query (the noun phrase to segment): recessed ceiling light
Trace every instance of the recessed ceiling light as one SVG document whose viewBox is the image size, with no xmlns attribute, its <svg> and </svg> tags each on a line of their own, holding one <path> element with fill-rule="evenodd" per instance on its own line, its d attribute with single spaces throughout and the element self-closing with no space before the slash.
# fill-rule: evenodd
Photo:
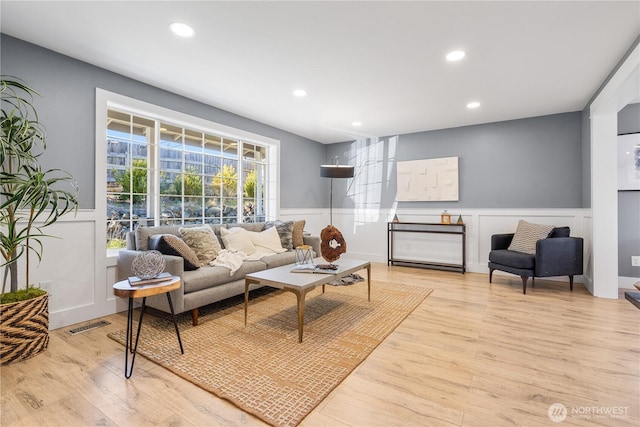
<svg viewBox="0 0 640 427">
<path fill-rule="evenodd" d="M 307 93 L 304 89 L 297 89 L 293 91 L 293 95 L 297 97 L 304 97 L 308 94 Z"/>
<path fill-rule="evenodd" d="M 466 107 L 469 109 L 476 109 L 480 107 L 480 102 L 474 101 L 472 102 L 467 103 Z"/>
<path fill-rule="evenodd" d="M 358 121 L 354 121 L 353 123 L 352 121 L 352 126 L 354 127 L 358 127 L 362 126 L 362 122 Z"/>
<path fill-rule="evenodd" d="M 173 22 L 175 23 L 171 23 L 169 27 L 172 32 L 177 35 L 181 37 L 191 37 L 193 36 L 195 32 L 193 28 L 189 25 L 184 23 L 178 22 Z"/>
<path fill-rule="evenodd" d="M 464 51 L 459 50 L 450 52 L 446 55 L 446 59 L 452 62 L 454 61 L 458 61 L 464 58 L 466 54 Z"/>
</svg>

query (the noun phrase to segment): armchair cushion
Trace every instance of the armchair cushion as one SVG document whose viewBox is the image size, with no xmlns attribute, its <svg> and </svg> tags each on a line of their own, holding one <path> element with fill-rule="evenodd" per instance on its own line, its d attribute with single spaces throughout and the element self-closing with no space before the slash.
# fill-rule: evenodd
<svg viewBox="0 0 640 427">
<path fill-rule="evenodd" d="M 570 235 L 570 227 L 566 226 L 562 226 L 564 227 L 555 227 L 552 231 L 549 237 L 553 238 L 564 237 L 569 237 Z"/>
<path fill-rule="evenodd" d="M 549 236 L 555 226 L 551 225 L 535 224 L 520 220 L 517 227 L 515 234 L 511 243 L 508 248 L 510 250 L 533 255 L 536 253 L 536 241 L 549 237 Z"/>
<path fill-rule="evenodd" d="M 535 256 L 530 254 L 504 249 L 500 249 L 498 250 L 494 250 L 489 253 L 489 261 L 493 263 L 512 267 L 518 269 L 529 269 L 533 270 L 535 266 Z"/>
</svg>

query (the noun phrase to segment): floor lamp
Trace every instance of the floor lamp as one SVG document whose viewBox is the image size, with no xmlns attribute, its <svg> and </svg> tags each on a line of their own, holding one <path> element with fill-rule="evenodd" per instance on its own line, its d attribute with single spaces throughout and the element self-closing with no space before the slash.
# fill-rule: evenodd
<svg viewBox="0 0 640 427">
<path fill-rule="evenodd" d="M 332 220 L 332 208 L 333 178 L 350 178 L 354 177 L 354 166 L 344 165 L 340 165 L 338 156 L 335 156 L 333 160 L 334 160 L 334 164 L 328 165 L 320 165 L 320 176 L 326 178 L 331 178 L 330 191 L 330 225 L 333 225 Z"/>
<path fill-rule="evenodd" d="M 338 268 L 331 263 L 339 258 L 341 254 L 346 252 L 346 243 L 341 233 L 337 228 L 333 226 L 332 216 L 333 202 L 333 178 L 352 178 L 354 175 L 354 166 L 340 165 L 337 155 L 334 159 L 334 164 L 328 165 L 321 165 L 320 172 L 321 177 L 331 178 L 330 191 L 330 224 L 322 230 L 320 235 L 321 239 L 321 254 L 324 259 L 330 263 L 327 267 L 331 267 Z"/>
</svg>

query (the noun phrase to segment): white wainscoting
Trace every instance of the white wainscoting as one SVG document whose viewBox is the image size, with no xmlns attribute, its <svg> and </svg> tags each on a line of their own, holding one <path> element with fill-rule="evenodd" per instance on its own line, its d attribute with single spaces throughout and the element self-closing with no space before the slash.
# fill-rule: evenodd
<svg viewBox="0 0 640 427">
<path fill-rule="evenodd" d="M 82 210 L 76 216 L 70 215 L 62 218 L 47 231 L 51 234 L 63 238 L 46 240 L 43 261 L 31 270 L 31 282 L 35 284 L 45 281 L 53 281 L 50 303 L 50 329 L 56 329 L 117 312 L 126 310 L 126 302 L 113 296 L 112 286 L 116 279 L 116 258 L 107 256 L 104 247 L 104 219 L 93 210 Z M 467 227 L 466 253 L 467 272 L 488 273 L 487 263 L 491 234 L 513 232 L 519 219 L 560 226 L 567 225 L 571 227 L 571 235 L 584 237 L 584 256 L 585 274 L 575 280 L 582 283 L 593 293 L 592 278 L 592 224 L 591 211 L 587 209 L 462 209 L 450 212 L 454 221 L 461 214 Z M 365 210 L 333 209 L 334 225 L 340 229 L 348 244 L 348 256 L 366 259 L 376 262 L 387 263 L 387 223 L 396 214 L 402 222 L 439 222 L 441 211 L 424 209 L 379 210 L 371 209 Z M 283 220 L 306 219 L 305 230 L 317 236 L 329 222 L 329 209 L 282 209 L 279 217 Z M 630 279 L 621 277 L 621 286 L 628 286 Z M 25 266 L 20 265 L 22 275 Z M 32 258 L 35 265 L 38 261 Z"/>
<path fill-rule="evenodd" d="M 30 259 L 32 266 L 29 280 L 35 287 L 46 282 L 50 287 L 49 303 L 49 315 L 50 329 L 56 329 L 116 312 L 118 306 L 111 287 L 115 279 L 115 263 L 108 269 L 103 240 L 99 246 L 96 237 L 98 223 L 101 227 L 104 221 L 95 221 L 95 210 L 80 210 L 75 216 L 71 214 L 60 218 L 56 223 L 46 229 L 46 234 L 57 237 L 42 239 L 44 249 L 41 263 L 33 254 Z M 19 281 L 25 281 L 25 257 L 19 261 Z"/>
<path fill-rule="evenodd" d="M 469 272 L 488 273 L 488 254 L 490 250 L 491 234 L 515 232 L 518 220 L 523 219 L 530 222 L 570 227 L 572 236 L 584 237 L 585 274 L 576 278 L 576 282 L 581 282 L 592 292 L 589 260 L 591 259 L 590 222 L 591 211 L 587 209 L 462 209 L 449 212 L 453 222 L 461 215 L 466 226 L 466 267 Z M 442 210 L 417 209 L 381 210 L 370 209 L 366 210 L 333 209 L 333 224 L 341 231 L 348 245 L 348 256 L 387 263 L 387 223 L 396 214 L 401 222 L 416 222 L 439 223 Z M 329 222 L 328 210 L 315 210 L 311 212 L 288 209 L 281 211 L 281 218 L 294 219 L 307 218 L 306 230 L 318 236 L 321 229 Z M 440 255 L 455 263 L 459 260 L 457 251 L 453 247 Z M 417 240 L 415 245 L 408 244 L 399 249 L 409 253 L 420 249 L 424 239 Z M 549 279 L 568 280 L 562 277 Z M 507 274 L 497 271 L 493 274 Z"/>
</svg>

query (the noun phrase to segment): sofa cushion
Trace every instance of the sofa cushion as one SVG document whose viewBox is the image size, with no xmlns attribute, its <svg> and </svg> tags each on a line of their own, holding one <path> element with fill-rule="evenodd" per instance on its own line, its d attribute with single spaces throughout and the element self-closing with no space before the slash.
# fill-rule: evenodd
<svg viewBox="0 0 640 427">
<path fill-rule="evenodd" d="M 305 220 L 301 220 L 297 221 L 294 221 L 293 225 L 292 234 L 292 245 L 294 249 L 304 244 L 303 237 L 303 233 L 305 225 Z"/>
<path fill-rule="evenodd" d="M 231 224 L 227 224 L 225 228 L 229 229 L 234 228 L 242 228 L 248 231 L 255 232 L 259 232 L 264 230 L 264 223 L 233 223 Z"/>
<path fill-rule="evenodd" d="M 295 262 L 295 251 L 288 251 L 282 253 L 264 256 L 259 260 L 265 263 L 268 269 L 278 267 L 283 265 L 292 264 Z"/>
<path fill-rule="evenodd" d="M 250 238 L 249 233 L 246 229 L 238 227 L 234 227 L 229 229 L 221 229 L 221 237 L 226 250 L 241 252 L 250 255 L 256 252 L 256 248 Z"/>
<path fill-rule="evenodd" d="M 136 245 L 135 249 L 140 250 L 149 250 L 149 237 L 160 234 L 171 234 L 180 237 L 179 226 L 159 226 L 145 227 L 139 226 L 141 227 L 136 228 L 134 235 L 135 245 Z"/>
<path fill-rule="evenodd" d="M 260 261 L 245 261 L 240 269 L 236 271 L 233 275 L 230 275 L 230 271 L 228 268 L 216 266 L 204 266 L 197 270 L 184 272 L 183 279 L 184 293 L 187 294 L 242 279 L 248 274 L 266 269 L 266 264 Z"/>
<path fill-rule="evenodd" d="M 489 253 L 489 261 L 496 264 L 507 265 L 507 266 L 519 269 L 528 269 L 533 270 L 535 265 L 535 255 L 504 249 L 497 249 L 499 250 L 494 250 Z"/>
<path fill-rule="evenodd" d="M 205 265 L 212 261 L 216 258 L 218 252 L 222 249 L 218 240 L 213 231 L 209 225 L 202 225 L 204 226 L 192 227 L 180 227 L 179 231 L 183 239 L 187 244 L 196 254 L 200 262 L 201 266 Z"/>
<path fill-rule="evenodd" d="M 149 248 L 152 250 L 156 250 L 166 255 L 181 256 L 184 261 L 184 270 L 186 271 L 198 269 L 200 265 L 200 262 L 196 254 L 181 238 L 171 234 L 152 235 L 149 239 Z"/>
<path fill-rule="evenodd" d="M 510 250 L 530 254 L 535 254 L 537 241 L 548 237 L 554 228 L 553 225 L 536 224 L 527 222 L 523 220 L 520 220 L 511 243 L 508 248 Z"/>
<path fill-rule="evenodd" d="M 285 221 L 285 222 L 277 220 L 278 221 L 269 221 L 265 223 L 264 228 L 267 229 L 273 227 L 275 227 L 277 230 L 281 240 L 281 246 L 287 250 L 292 250 L 293 248 L 292 236 L 293 230 L 293 221 Z"/>
</svg>

